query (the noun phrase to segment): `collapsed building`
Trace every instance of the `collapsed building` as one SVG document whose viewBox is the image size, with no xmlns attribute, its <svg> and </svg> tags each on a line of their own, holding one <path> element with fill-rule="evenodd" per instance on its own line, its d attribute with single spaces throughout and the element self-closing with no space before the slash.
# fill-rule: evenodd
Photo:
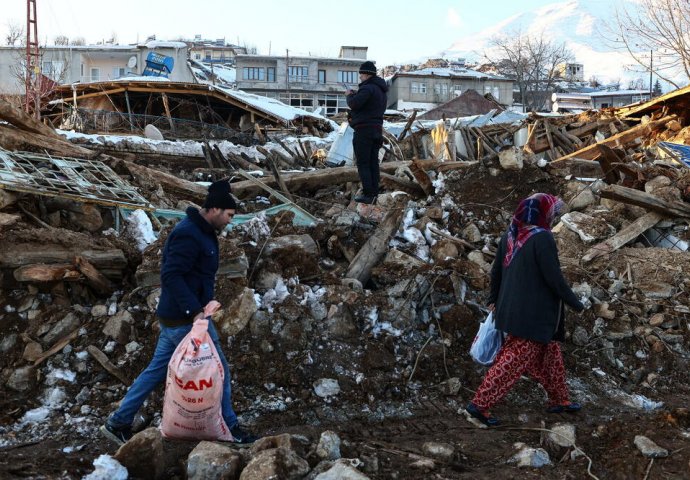
<svg viewBox="0 0 690 480">
<path fill-rule="evenodd" d="M 134 478 L 191 477 L 265 478 L 273 474 L 293 478 L 401 478 L 515 475 L 515 468 L 552 464 L 553 475 L 600 478 L 628 478 L 659 469 L 669 476 L 686 476 L 690 416 L 684 401 L 690 388 L 689 234 L 690 176 L 683 148 L 688 137 L 687 87 L 637 106 L 564 116 L 521 115 L 495 110 L 480 116 L 388 124 L 381 168 L 384 192 L 375 206 L 353 204 L 358 178 L 354 165 L 331 168 L 316 154 L 338 138 L 313 135 L 322 123 L 316 118 L 294 138 L 270 136 L 270 129 L 291 127 L 228 93 L 140 83 L 113 84 L 65 90 L 49 120 L 57 127 L 74 116 L 89 118 L 84 105 L 117 113 L 124 123 L 108 126 L 120 133 L 144 128 L 127 117 L 148 108 L 168 118 L 161 90 L 168 96 L 168 109 L 198 115 L 207 99 L 220 122 L 238 129 L 245 114 L 253 124 L 251 142 L 231 146 L 205 137 L 198 145 L 176 142 L 202 162 L 190 170 L 179 163 L 142 161 L 143 155 L 117 146 L 132 139 L 108 139 L 97 122 L 84 137 L 36 123 L 4 102 L 0 110 L 0 234 L 2 382 L 11 394 L 3 400 L 0 471 L 12 475 L 81 475 L 93 471 L 92 460 L 114 449 L 103 440 L 92 440 L 96 430 L 149 358 L 155 341 L 160 253 L 167 234 L 187 206 L 201 203 L 206 192 L 198 174 L 229 176 L 243 212 L 220 239 L 221 261 L 216 293 L 224 308 L 216 321 L 232 365 L 234 402 L 242 421 L 266 437 L 247 451 L 213 443 L 163 441 L 158 430 L 162 395 L 153 396 L 137 417 L 135 438 L 113 454 Z M 484 303 L 495 247 L 520 199 L 538 191 L 561 195 L 570 207 L 554 229 L 564 273 L 589 308 L 579 317 L 569 319 L 565 355 L 572 395 L 590 411 L 577 417 L 542 420 L 540 392 L 524 382 L 501 412 L 515 427 L 480 433 L 460 413 L 484 372 L 466 355 L 486 310 Z M 35 463 L 22 446 L 32 445 L 36 455 L 47 450 L 49 436 L 65 453 L 48 466 Z M 151 141 L 149 154 L 169 143 Z"/>
</svg>

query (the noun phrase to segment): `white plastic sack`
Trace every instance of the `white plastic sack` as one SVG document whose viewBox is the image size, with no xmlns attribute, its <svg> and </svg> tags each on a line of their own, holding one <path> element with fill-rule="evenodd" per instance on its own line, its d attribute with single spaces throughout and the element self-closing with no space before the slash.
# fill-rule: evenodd
<svg viewBox="0 0 690 480">
<path fill-rule="evenodd" d="M 482 365 L 488 366 L 494 362 L 495 358 L 503 343 L 503 333 L 495 328 L 493 313 L 492 311 L 480 325 L 479 330 L 473 341 L 470 351 L 470 354 L 474 361 Z"/>
</svg>

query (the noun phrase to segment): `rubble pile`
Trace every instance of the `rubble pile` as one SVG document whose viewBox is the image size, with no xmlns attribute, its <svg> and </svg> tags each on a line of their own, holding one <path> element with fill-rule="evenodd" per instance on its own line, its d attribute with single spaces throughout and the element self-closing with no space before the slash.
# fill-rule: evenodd
<svg viewBox="0 0 690 480">
<path fill-rule="evenodd" d="M 231 187 L 249 215 L 220 237 L 221 265 L 215 291 L 223 307 L 215 319 L 233 375 L 233 401 L 241 422 L 265 437 L 247 450 L 216 442 L 177 442 L 159 437 L 162 389 L 150 398 L 135 420 L 136 437 L 116 452 L 96 431 L 152 356 L 157 330 L 155 310 L 160 292 L 158 278 L 162 246 L 181 209 L 202 202 L 206 187 L 126 156 L 100 153 L 73 143 L 0 103 L 0 146 L 14 159 L 17 149 L 87 159 L 114 172 L 147 200 L 124 219 L 119 212 L 126 203 L 121 197 L 104 199 L 102 189 L 46 195 L 37 188 L 0 188 L 0 268 L 3 286 L 0 296 L 0 366 L 6 391 L 0 416 L 0 471 L 11 476 L 78 476 L 125 467 L 132 478 L 404 478 L 515 475 L 514 468 L 545 468 L 555 476 L 618 478 L 642 477 L 653 458 L 671 477 L 687 475 L 690 467 L 680 451 L 690 442 L 690 417 L 684 400 L 690 391 L 690 315 L 688 167 L 656 144 L 685 138 L 686 113 L 664 98 L 644 108 L 557 118 L 532 116 L 516 123 L 470 126 L 448 120 L 432 135 L 408 123 L 396 136 L 402 148 L 382 163 L 384 192 L 375 206 L 350 203 L 357 177 L 355 167 L 324 168 L 292 174 L 266 164 L 271 180 L 238 179 Z M 586 405 L 579 417 L 543 419 L 543 393 L 531 382 L 522 382 L 497 413 L 515 428 L 479 432 L 460 414 L 486 370 L 472 363 L 467 352 L 486 310 L 485 300 L 495 248 L 519 200 L 537 191 L 559 194 L 569 206 L 554 229 L 564 273 L 588 309 L 568 318 L 565 357 L 573 399 Z M 211 169 L 240 169 L 231 162 L 243 156 L 208 153 Z M 433 147 L 444 134 L 465 144 L 439 150 Z M 54 168 L 49 158 L 35 157 L 37 173 Z M 49 465 L 33 462 L 32 457 L 51 453 L 56 460 Z M 291 153 L 291 163 L 306 162 L 309 155 Z M 521 129 L 528 129 L 524 145 L 515 145 Z"/>
</svg>

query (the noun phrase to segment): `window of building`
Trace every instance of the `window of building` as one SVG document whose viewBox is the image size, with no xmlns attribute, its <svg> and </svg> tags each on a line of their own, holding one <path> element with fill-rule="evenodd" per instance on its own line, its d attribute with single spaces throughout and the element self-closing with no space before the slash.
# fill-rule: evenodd
<svg viewBox="0 0 690 480">
<path fill-rule="evenodd" d="M 114 67 L 112 73 L 112 78 L 115 79 L 121 78 L 125 76 L 126 74 L 126 69 L 123 67 Z"/>
<path fill-rule="evenodd" d="M 289 93 L 281 93 L 279 97 L 280 101 L 286 104 L 309 111 L 314 111 L 314 95 L 307 93 L 295 93 L 291 92 Z"/>
<path fill-rule="evenodd" d="M 55 81 L 59 81 L 64 73 L 64 62 L 60 61 L 43 61 L 42 64 L 42 73 L 46 76 L 50 78 Z"/>
<path fill-rule="evenodd" d="M 334 115 L 340 112 L 347 111 L 348 109 L 345 97 L 344 95 L 324 94 L 319 94 L 317 98 L 318 107 L 322 107 L 323 109 L 322 114 L 329 116 Z"/>
<path fill-rule="evenodd" d="M 609 103 L 602 103 L 600 108 L 608 108 L 610 106 Z"/>
<path fill-rule="evenodd" d="M 359 83 L 358 78 L 358 71 L 344 71 L 340 70 L 338 73 L 338 83 L 355 84 Z"/>
<path fill-rule="evenodd" d="M 91 68 L 90 71 L 90 78 L 92 82 L 95 82 L 100 80 L 100 69 L 98 68 Z"/>
<path fill-rule="evenodd" d="M 493 97 L 498 101 L 500 101 L 500 88 L 498 87 L 493 87 L 492 92 Z"/>
<path fill-rule="evenodd" d="M 243 67 L 243 80 L 264 80 L 265 69 L 260 67 Z"/>
<path fill-rule="evenodd" d="M 275 82 L 276 80 L 276 67 L 267 67 L 266 72 L 267 70 L 267 81 L 270 82 Z"/>
<path fill-rule="evenodd" d="M 426 83 L 418 82 L 412 82 L 411 85 L 411 93 L 416 93 L 425 94 L 426 92 Z"/>
<path fill-rule="evenodd" d="M 325 84 L 326 82 L 326 71 L 324 70 L 318 70 L 318 83 L 321 84 Z"/>
<path fill-rule="evenodd" d="M 308 67 L 300 66 L 289 66 L 288 69 L 289 82 L 294 83 L 303 83 L 308 81 Z"/>
<path fill-rule="evenodd" d="M 195 53 L 194 56 L 195 60 L 201 60 L 202 56 L 200 53 Z"/>
<path fill-rule="evenodd" d="M 83 77 L 84 77 L 84 64 L 82 64 L 84 63 L 80 64 L 80 76 Z"/>
<path fill-rule="evenodd" d="M 448 84 L 442 83 L 444 84 L 435 84 L 434 86 L 434 90 L 436 95 L 443 95 L 443 96 L 447 95 L 448 91 Z"/>
</svg>

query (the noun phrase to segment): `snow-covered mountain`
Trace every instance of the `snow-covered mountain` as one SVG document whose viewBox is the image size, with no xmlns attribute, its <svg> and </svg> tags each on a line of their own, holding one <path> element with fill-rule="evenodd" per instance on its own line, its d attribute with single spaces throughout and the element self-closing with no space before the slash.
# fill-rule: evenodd
<svg viewBox="0 0 690 480">
<path fill-rule="evenodd" d="M 635 11 L 635 0 L 569 0 L 548 5 L 510 17 L 476 34 L 460 39 L 441 53 L 444 58 L 462 57 L 470 61 L 483 61 L 484 53 L 490 49 L 491 39 L 498 36 L 510 35 L 519 32 L 533 36 L 543 35 L 546 39 L 559 43 L 564 42 L 573 53 L 575 58 L 574 63 L 583 63 L 585 81 L 594 75 L 605 83 L 620 78 L 623 89 L 630 80 L 641 78 L 647 85 L 649 76 L 640 65 L 636 64 L 626 53 L 618 51 L 604 39 L 611 38 L 605 23 L 613 21 L 616 8 L 625 8 L 631 13 Z"/>
</svg>

